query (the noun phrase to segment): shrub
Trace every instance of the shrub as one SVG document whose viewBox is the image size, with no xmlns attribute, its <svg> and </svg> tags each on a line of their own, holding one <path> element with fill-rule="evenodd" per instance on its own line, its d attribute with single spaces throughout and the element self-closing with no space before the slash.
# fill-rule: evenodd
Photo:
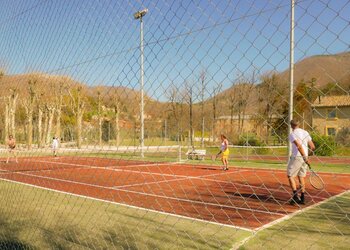
<svg viewBox="0 0 350 250">
<path fill-rule="evenodd" d="M 251 135 L 244 135 L 240 136 L 238 143 L 238 145 L 243 146 L 261 146 L 262 144 L 262 142 L 253 134 L 249 134 Z"/>
<path fill-rule="evenodd" d="M 336 145 L 335 146 L 335 141 L 334 137 L 331 136 L 321 135 L 317 133 L 312 133 L 311 136 L 315 145 L 316 149 L 315 150 L 315 154 L 319 156 L 331 156 L 334 154 Z"/>
<path fill-rule="evenodd" d="M 251 134 L 247 135 L 244 135 L 240 136 L 238 143 L 238 145 L 243 146 L 257 146 L 257 148 L 253 148 L 252 151 L 253 154 L 261 155 L 265 155 L 269 153 L 270 151 L 267 147 L 263 147 L 267 145 L 257 138 L 255 134 Z M 259 148 L 260 147 L 262 148 Z"/>
</svg>

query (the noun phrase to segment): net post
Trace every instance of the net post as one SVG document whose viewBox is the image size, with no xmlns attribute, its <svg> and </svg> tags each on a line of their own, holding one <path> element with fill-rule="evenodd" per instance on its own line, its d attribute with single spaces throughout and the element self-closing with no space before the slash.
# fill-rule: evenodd
<svg viewBox="0 0 350 250">
<path fill-rule="evenodd" d="M 182 160 L 181 154 L 181 150 L 182 148 L 180 143 L 178 146 L 178 162 L 181 162 Z"/>
</svg>

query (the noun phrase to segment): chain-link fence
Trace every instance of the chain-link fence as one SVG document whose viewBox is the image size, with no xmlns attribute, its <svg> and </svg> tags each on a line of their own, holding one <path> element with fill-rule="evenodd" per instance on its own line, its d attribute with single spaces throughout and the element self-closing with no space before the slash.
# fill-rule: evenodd
<svg viewBox="0 0 350 250">
<path fill-rule="evenodd" d="M 105 0 L 91 1 L 14 0 L 2 1 L 0 11 L 0 99 L 1 115 L 0 120 L 1 156 L 0 171 L 1 213 L 0 245 L 2 249 L 114 249 L 216 249 L 345 248 L 349 247 L 350 221 L 350 51 L 350 2 L 325 0 L 177 1 L 121 1 Z M 319 187 L 311 181 L 320 178 Z"/>
</svg>

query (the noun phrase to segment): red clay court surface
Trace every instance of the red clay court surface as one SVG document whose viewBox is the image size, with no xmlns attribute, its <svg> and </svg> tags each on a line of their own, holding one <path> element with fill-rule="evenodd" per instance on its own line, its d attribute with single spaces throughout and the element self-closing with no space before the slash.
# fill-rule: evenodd
<svg viewBox="0 0 350 250">
<path fill-rule="evenodd" d="M 6 165 L 3 159 L 0 166 L 0 178 L 64 192 L 148 209 L 247 229 L 257 229 L 269 223 L 298 211 L 300 207 L 289 205 L 290 191 L 284 170 L 251 169 L 247 168 L 230 167 L 230 171 L 223 171 L 217 166 L 159 163 L 152 164 L 138 161 L 131 161 L 89 157 L 62 157 L 56 158 L 50 157 L 20 158 L 18 163 L 12 162 Z M 307 207 L 350 189 L 350 174 L 343 174 L 321 173 L 326 186 L 325 190 L 317 191 L 307 184 L 307 204 L 301 208 Z"/>
</svg>

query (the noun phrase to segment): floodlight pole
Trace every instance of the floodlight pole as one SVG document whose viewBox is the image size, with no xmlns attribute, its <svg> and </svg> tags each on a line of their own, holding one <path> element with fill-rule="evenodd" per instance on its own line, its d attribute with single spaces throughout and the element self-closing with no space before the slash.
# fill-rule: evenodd
<svg viewBox="0 0 350 250">
<path fill-rule="evenodd" d="M 143 10 L 139 11 L 134 14 L 134 18 L 140 20 L 140 85 L 141 91 L 140 89 L 141 94 L 140 113 L 140 121 L 141 125 L 140 132 L 141 132 L 140 145 L 141 157 L 144 158 L 144 54 L 143 33 L 143 16 L 148 12 L 148 8 Z"/>
<path fill-rule="evenodd" d="M 294 85 L 294 29 L 295 25 L 294 18 L 294 14 L 295 0 L 291 0 L 291 8 L 290 29 L 290 74 L 289 99 L 289 103 L 288 124 L 288 133 L 289 135 L 292 131 L 290 123 L 293 118 L 293 105 Z M 292 146 L 290 141 L 288 139 L 288 159 L 291 155 L 292 151 Z"/>
</svg>

